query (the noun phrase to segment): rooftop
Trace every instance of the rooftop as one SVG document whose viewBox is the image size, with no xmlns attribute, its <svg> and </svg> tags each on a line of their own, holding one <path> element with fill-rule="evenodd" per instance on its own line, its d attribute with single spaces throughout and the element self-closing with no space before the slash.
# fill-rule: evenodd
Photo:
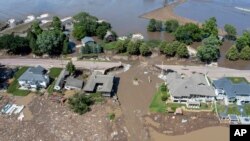
<svg viewBox="0 0 250 141">
<path fill-rule="evenodd" d="M 96 91 L 101 92 L 108 92 L 110 93 L 112 91 L 113 85 L 114 76 L 108 75 L 104 75 L 97 73 L 99 72 L 94 72 L 90 77 L 88 81 L 87 82 L 87 83 L 84 88 L 84 91 L 93 92 L 94 92 L 96 87 L 98 84 L 103 85 L 96 90 Z"/>
<path fill-rule="evenodd" d="M 232 83 L 232 81 L 225 77 L 222 78 L 214 81 L 214 85 L 217 89 L 221 89 L 225 91 L 226 95 L 229 97 L 236 97 L 238 95 L 245 95 L 250 96 L 250 86 L 249 84 L 245 82 L 241 82 L 236 84 Z"/>
<path fill-rule="evenodd" d="M 85 44 L 85 43 L 90 42 L 94 42 L 94 39 L 91 37 L 85 36 L 87 37 L 85 37 L 80 41 Z"/>
<path fill-rule="evenodd" d="M 172 95 L 178 97 L 186 96 L 188 97 L 192 95 L 212 96 L 215 96 L 215 93 L 213 89 L 210 85 L 208 79 L 202 74 L 197 74 L 199 73 L 194 74 L 190 77 L 186 78 L 176 73 L 169 73 L 166 77 L 166 81 L 168 85 L 168 87 Z"/>
<path fill-rule="evenodd" d="M 83 83 L 83 82 L 84 81 L 80 80 L 70 77 L 69 76 L 66 80 L 66 82 L 65 86 L 69 86 L 77 88 L 82 89 Z"/>
</svg>

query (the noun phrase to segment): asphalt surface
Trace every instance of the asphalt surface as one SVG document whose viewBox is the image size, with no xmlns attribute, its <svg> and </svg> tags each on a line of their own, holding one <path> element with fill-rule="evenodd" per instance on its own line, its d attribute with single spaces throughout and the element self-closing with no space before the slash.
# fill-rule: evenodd
<svg viewBox="0 0 250 141">
<path fill-rule="evenodd" d="M 48 59 L 28 59 L 20 58 L 16 58 L 14 59 L 0 59 L 0 64 L 4 65 L 13 66 L 34 66 L 39 65 L 45 68 L 57 67 L 61 68 L 65 67 L 69 60 Z M 122 66 L 122 63 L 120 62 L 109 62 L 91 61 L 73 61 L 73 65 L 74 64 L 76 68 L 88 69 L 93 70 L 104 70 L 117 67 Z"/>
<path fill-rule="evenodd" d="M 250 83 L 250 70 L 240 70 L 225 68 L 220 67 L 206 66 L 192 66 L 174 65 L 156 65 L 156 67 L 163 69 L 167 71 L 167 70 L 178 71 L 176 72 L 183 74 L 181 73 L 188 75 L 186 76 L 190 76 L 193 72 L 207 74 L 208 76 L 209 77 L 214 80 L 222 77 L 245 77 Z"/>
</svg>

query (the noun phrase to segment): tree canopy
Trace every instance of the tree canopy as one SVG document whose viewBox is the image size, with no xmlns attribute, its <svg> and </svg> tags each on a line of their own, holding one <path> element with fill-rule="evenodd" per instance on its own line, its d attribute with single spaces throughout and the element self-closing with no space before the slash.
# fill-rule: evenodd
<svg viewBox="0 0 250 141">
<path fill-rule="evenodd" d="M 136 42 L 131 41 L 128 43 L 127 52 L 131 55 L 139 55 L 140 53 L 139 46 L 140 48 L 141 42 L 140 41 L 136 41 Z"/>
<path fill-rule="evenodd" d="M 235 47 L 237 46 L 232 46 L 226 53 L 226 58 L 232 61 L 234 61 L 238 60 L 240 55 L 237 48 Z"/>
<path fill-rule="evenodd" d="M 61 30 L 61 26 L 62 27 L 60 18 L 56 16 L 54 16 L 52 22 L 52 27 L 56 30 Z"/>
<path fill-rule="evenodd" d="M 219 49 L 217 46 L 207 45 L 203 45 L 199 47 L 198 46 L 197 55 L 197 56 L 201 61 L 209 63 L 213 61 L 216 61 L 219 57 L 220 56 Z"/>
<path fill-rule="evenodd" d="M 162 29 L 162 22 L 160 21 L 158 21 L 154 19 L 150 19 L 149 23 L 147 27 L 147 31 L 152 32 L 161 31 Z"/>
<path fill-rule="evenodd" d="M 66 64 L 66 69 L 70 74 L 74 74 L 76 70 L 75 66 L 72 62 L 71 60 L 70 62 L 68 62 L 67 66 Z"/>
<path fill-rule="evenodd" d="M 144 43 L 140 46 L 139 50 L 140 48 L 140 54 L 143 56 L 147 56 L 151 54 L 151 52 L 149 46 L 145 43 Z"/>
<path fill-rule="evenodd" d="M 248 46 L 245 47 L 245 49 L 244 47 L 240 53 L 240 58 L 243 60 L 250 60 L 250 47 Z"/>
<path fill-rule="evenodd" d="M 64 38 L 65 40 L 65 35 L 61 32 L 54 30 L 51 30 L 47 31 L 43 31 L 42 34 L 38 35 L 36 43 L 38 47 L 38 51 L 37 49 L 38 54 L 46 54 L 46 53 L 50 55 L 60 55 L 62 51 L 63 44 Z"/>
<path fill-rule="evenodd" d="M 194 41 L 200 41 L 202 39 L 201 36 L 201 31 L 199 27 L 198 26 L 198 25 L 191 23 L 189 23 L 182 26 L 179 26 L 175 32 L 174 34 L 176 39 L 179 41 L 183 42 L 187 44 L 189 44 L 193 42 Z"/>
<path fill-rule="evenodd" d="M 227 33 L 226 37 L 231 40 L 235 40 L 236 38 L 237 33 L 236 29 L 233 25 L 227 24 L 225 24 L 224 27 L 224 29 Z"/>
<path fill-rule="evenodd" d="M 83 94 L 75 94 L 74 96 L 69 98 L 68 100 L 68 104 L 69 104 L 71 109 L 75 112 L 81 115 L 89 111 L 90 109 L 89 107 L 93 102 L 91 98 L 92 97 L 87 96 Z"/>
<path fill-rule="evenodd" d="M 176 55 L 180 58 L 188 58 L 189 57 L 189 53 L 187 48 L 185 44 L 181 43 L 178 47 L 176 51 Z"/>
<path fill-rule="evenodd" d="M 43 30 L 41 28 L 38 21 L 34 21 L 31 26 L 31 31 L 37 35 L 35 36 L 37 36 L 42 33 Z"/>
<path fill-rule="evenodd" d="M 211 17 L 202 24 L 202 31 L 203 31 L 202 33 L 204 38 L 206 38 L 212 35 L 216 37 L 218 37 L 218 34 L 217 21 L 215 17 Z"/>
<path fill-rule="evenodd" d="M 23 37 L 15 36 L 12 34 L 10 35 L 4 35 L 0 37 L 0 49 L 6 49 L 9 54 L 21 55 L 25 55 L 30 53 L 31 51 L 31 50 L 29 46 L 29 41 L 28 39 Z"/>
<path fill-rule="evenodd" d="M 170 33 L 175 32 L 179 26 L 179 22 L 176 20 L 167 20 L 165 23 L 165 31 L 169 32 Z"/>
</svg>

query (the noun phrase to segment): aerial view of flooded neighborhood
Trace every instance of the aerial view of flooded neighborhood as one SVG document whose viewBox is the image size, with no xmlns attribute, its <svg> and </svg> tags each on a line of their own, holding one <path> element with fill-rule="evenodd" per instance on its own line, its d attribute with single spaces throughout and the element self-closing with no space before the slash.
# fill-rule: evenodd
<svg viewBox="0 0 250 141">
<path fill-rule="evenodd" d="M 250 126 L 250 0 L 244 0 L 10 0 L 6 1 L 0 0 L 0 141 L 229 141 L 230 134 L 229 130 L 232 125 Z"/>
</svg>

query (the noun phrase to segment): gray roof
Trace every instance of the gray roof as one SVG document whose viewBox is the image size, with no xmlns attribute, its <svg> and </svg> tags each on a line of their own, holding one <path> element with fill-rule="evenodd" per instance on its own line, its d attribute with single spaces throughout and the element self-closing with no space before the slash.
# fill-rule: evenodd
<svg viewBox="0 0 250 141">
<path fill-rule="evenodd" d="M 192 95 L 212 96 L 215 96 L 215 93 L 212 87 L 213 86 L 210 86 L 208 81 L 204 75 L 202 74 L 193 74 L 191 77 L 187 78 L 182 78 L 179 74 L 175 73 L 169 73 L 166 77 L 167 84 L 169 89 L 172 96 L 179 97 L 184 97 L 182 96 L 188 97 Z"/>
<path fill-rule="evenodd" d="M 114 34 L 112 32 L 108 30 L 106 33 L 107 34 L 103 37 L 106 38 L 109 36 L 112 36 Z"/>
<path fill-rule="evenodd" d="M 43 67 L 39 66 L 35 67 L 31 67 L 26 70 L 18 79 L 20 81 L 30 81 L 32 82 L 43 81 L 47 82 L 48 80 L 48 79 L 45 74 L 45 69 Z"/>
<path fill-rule="evenodd" d="M 250 96 L 250 85 L 245 82 L 240 82 L 242 83 L 236 84 L 232 83 L 228 78 L 224 77 L 223 78 L 213 81 L 213 83 L 216 89 L 220 89 L 224 90 L 227 96 L 230 97 L 236 97 L 238 95 L 243 95 Z"/>
<path fill-rule="evenodd" d="M 94 72 L 90 77 L 88 81 L 87 82 L 87 83 L 84 88 L 84 91 L 90 92 L 94 92 L 95 90 L 95 88 L 97 84 L 103 85 L 101 86 L 103 87 L 98 87 L 100 88 L 95 91 L 100 92 L 108 92 L 110 93 L 112 91 L 113 85 L 114 76 L 109 75 L 105 75 L 99 74 L 96 72 Z"/>
<path fill-rule="evenodd" d="M 94 42 L 94 39 L 91 37 L 85 36 L 87 37 L 85 37 L 81 40 L 82 44 L 88 43 L 89 42 Z"/>
<path fill-rule="evenodd" d="M 66 80 L 66 82 L 65 86 L 68 86 L 77 88 L 82 89 L 83 83 L 83 82 L 84 81 L 80 80 L 70 77 L 69 76 Z"/>
<path fill-rule="evenodd" d="M 56 86 L 60 86 L 61 88 L 62 83 L 64 80 L 66 75 L 70 75 L 69 74 L 68 70 L 67 72 L 66 69 L 63 69 L 60 73 L 60 74 L 57 79 L 55 85 Z"/>
</svg>

